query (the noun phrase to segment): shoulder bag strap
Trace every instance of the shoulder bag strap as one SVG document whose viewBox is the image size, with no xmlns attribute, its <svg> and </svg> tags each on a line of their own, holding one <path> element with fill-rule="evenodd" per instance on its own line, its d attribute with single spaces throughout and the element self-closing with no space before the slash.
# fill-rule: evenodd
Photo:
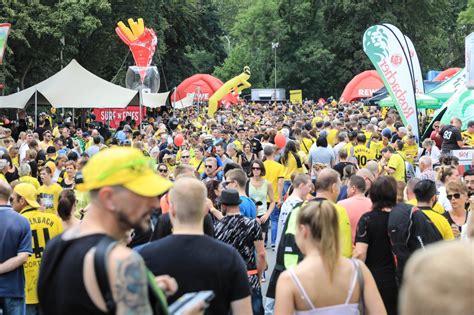
<svg viewBox="0 0 474 315">
<path fill-rule="evenodd" d="M 360 264 L 358 260 L 354 258 L 355 268 L 356 266 L 357 276 L 358 280 L 360 289 L 360 296 L 358 305 L 359 313 L 361 315 L 365 315 L 366 313 L 365 301 L 364 296 L 364 278 Z"/>
<path fill-rule="evenodd" d="M 201 159 L 201 160 L 196 169 L 197 172 L 199 172 L 199 170 L 204 160 L 205 159 Z"/>
<path fill-rule="evenodd" d="M 96 248 L 94 255 L 94 267 L 96 275 L 96 280 L 106 305 L 108 314 L 116 314 L 116 303 L 115 303 L 110 285 L 108 274 L 107 259 L 111 249 L 118 243 L 110 237 L 106 236 L 99 242 Z"/>
</svg>

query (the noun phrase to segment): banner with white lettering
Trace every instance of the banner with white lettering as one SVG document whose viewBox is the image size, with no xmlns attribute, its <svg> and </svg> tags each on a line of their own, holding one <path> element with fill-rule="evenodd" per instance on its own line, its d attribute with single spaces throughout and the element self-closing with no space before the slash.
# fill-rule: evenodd
<svg viewBox="0 0 474 315">
<path fill-rule="evenodd" d="M 374 25 L 366 30 L 363 39 L 363 47 L 364 51 L 372 62 L 379 73 L 389 93 L 393 99 L 396 107 L 405 126 L 411 126 L 412 131 L 419 140 L 419 128 L 417 114 L 415 91 L 412 79 L 412 75 L 407 54 L 404 50 L 401 43 L 397 38 L 391 28 L 384 25 Z"/>
<path fill-rule="evenodd" d="M 125 121 L 129 115 L 133 121 L 134 119 L 136 122 L 137 127 L 141 121 L 140 118 L 140 110 L 139 106 L 129 106 L 125 108 L 94 108 L 93 112 L 96 117 L 96 121 L 107 123 L 111 128 L 115 128 L 119 127 L 121 121 Z M 142 113 L 146 113 L 146 108 L 142 108 Z"/>
</svg>

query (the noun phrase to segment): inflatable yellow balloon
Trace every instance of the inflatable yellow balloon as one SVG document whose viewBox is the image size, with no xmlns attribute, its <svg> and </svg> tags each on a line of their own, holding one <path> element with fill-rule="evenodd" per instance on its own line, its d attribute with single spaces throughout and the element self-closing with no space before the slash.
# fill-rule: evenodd
<svg viewBox="0 0 474 315">
<path fill-rule="evenodd" d="M 251 74 L 249 66 L 245 66 L 242 73 L 226 82 L 209 98 L 208 115 L 213 116 L 217 110 L 217 106 L 219 101 L 226 95 L 231 92 L 235 94 L 239 93 L 243 90 L 247 88 L 251 87 L 251 85 L 248 81 Z"/>
</svg>

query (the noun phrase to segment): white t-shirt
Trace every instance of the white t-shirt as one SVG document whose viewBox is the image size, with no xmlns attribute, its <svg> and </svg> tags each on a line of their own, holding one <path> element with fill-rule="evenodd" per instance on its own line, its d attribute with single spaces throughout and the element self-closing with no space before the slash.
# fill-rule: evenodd
<svg viewBox="0 0 474 315">
<path fill-rule="evenodd" d="M 280 212 L 280 214 L 278 220 L 278 224 L 276 242 L 276 247 L 279 244 L 282 233 L 282 231 L 286 222 L 288 216 L 291 212 L 295 206 L 297 204 L 303 201 L 300 197 L 293 194 L 292 193 L 285 201 L 282 205 Z"/>
</svg>

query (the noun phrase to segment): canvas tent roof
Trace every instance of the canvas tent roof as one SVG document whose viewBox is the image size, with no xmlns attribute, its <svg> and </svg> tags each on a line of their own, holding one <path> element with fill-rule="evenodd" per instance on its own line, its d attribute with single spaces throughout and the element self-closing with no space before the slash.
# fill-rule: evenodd
<svg viewBox="0 0 474 315">
<path fill-rule="evenodd" d="M 138 105 L 138 95 L 137 91 L 128 89 L 109 82 L 93 74 L 81 66 L 76 60 L 72 60 L 66 67 L 49 78 L 37 84 L 22 91 L 6 96 L 0 97 L 0 108 L 23 108 L 29 104 L 33 104 L 35 91 L 39 91 L 37 95 L 39 104 L 49 103 L 56 108 L 123 108 L 129 105 Z M 154 103 L 148 102 L 150 106 Z"/>
</svg>

